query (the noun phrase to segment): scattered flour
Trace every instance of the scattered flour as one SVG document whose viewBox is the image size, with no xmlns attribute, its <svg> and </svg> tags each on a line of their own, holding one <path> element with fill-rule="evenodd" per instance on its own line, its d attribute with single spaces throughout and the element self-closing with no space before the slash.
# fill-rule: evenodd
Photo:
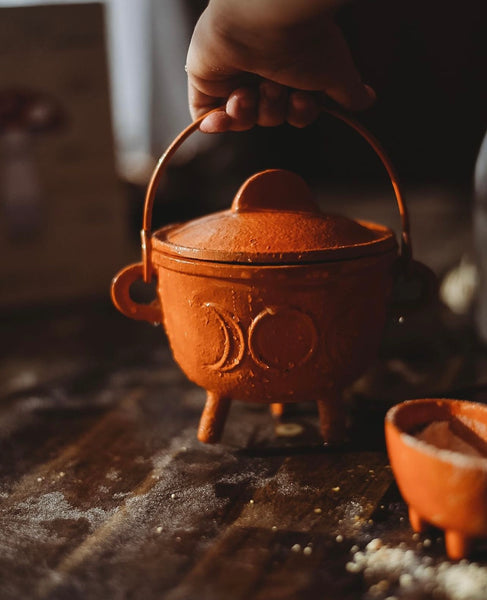
<svg viewBox="0 0 487 600">
<path fill-rule="evenodd" d="M 112 469 L 106 473 L 105 477 L 110 480 L 113 481 L 115 481 L 119 479 L 120 475 L 118 471 L 114 469 Z"/>
<path fill-rule="evenodd" d="M 55 545 L 62 542 L 57 536 L 52 525 L 52 521 L 65 520 L 78 520 L 82 519 L 88 523 L 90 532 L 94 531 L 97 527 L 112 515 L 118 508 L 108 511 L 98 508 L 91 508 L 87 510 L 81 510 L 70 505 L 61 492 L 52 492 L 20 502 L 15 507 L 15 511 L 6 508 L 0 510 L 0 555 L 5 558 L 12 559 L 21 562 L 25 557 L 24 549 L 31 543 L 37 543 L 41 542 Z"/>
<path fill-rule="evenodd" d="M 367 513 L 366 509 L 358 499 L 349 499 L 346 503 L 340 504 L 336 507 L 336 512 L 338 517 L 338 523 L 340 528 L 339 535 L 353 535 L 356 530 L 362 526 L 364 517 Z"/>
<path fill-rule="evenodd" d="M 285 496 L 297 496 L 301 495 L 305 492 L 314 492 L 318 491 L 318 487 L 307 484 L 307 486 L 301 482 L 297 481 L 293 474 L 289 473 L 285 467 L 280 469 L 272 479 L 274 484 L 278 490 L 279 494 Z"/>
<path fill-rule="evenodd" d="M 37 498 L 33 498 L 23 502 L 18 503 L 16 506 L 20 520 L 25 520 L 26 523 L 40 523 L 55 520 L 53 519 L 70 520 L 86 519 L 90 525 L 90 532 L 95 529 L 112 514 L 117 510 L 116 508 L 110 511 L 107 511 L 100 508 L 91 508 L 87 510 L 81 510 L 71 506 L 66 500 L 61 492 L 52 492 L 43 495 Z"/>
</svg>

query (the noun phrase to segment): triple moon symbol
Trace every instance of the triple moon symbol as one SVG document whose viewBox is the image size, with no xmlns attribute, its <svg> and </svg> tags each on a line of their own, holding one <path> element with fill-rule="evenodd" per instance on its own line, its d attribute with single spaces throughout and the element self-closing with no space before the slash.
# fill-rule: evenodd
<svg viewBox="0 0 487 600">
<path fill-rule="evenodd" d="M 208 341 L 207 356 L 210 360 L 205 363 L 210 369 L 224 372 L 229 371 L 237 367 L 240 363 L 243 357 L 245 350 L 245 342 L 243 333 L 241 328 L 230 312 L 214 303 L 209 302 L 202 305 L 207 311 L 207 319 L 205 324 L 208 329 Z"/>
<path fill-rule="evenodd" d="M 276 369 L 282 372 L 287 372 L 306 363 L 315 351 L 318 343 L 318 334 L 315 324 L 309 315 L 298 309 L 287 307 L 267 307 L 253 319 L 249 332 L 249 350 L 254 361 L 262 367 Z"/>
</svg>

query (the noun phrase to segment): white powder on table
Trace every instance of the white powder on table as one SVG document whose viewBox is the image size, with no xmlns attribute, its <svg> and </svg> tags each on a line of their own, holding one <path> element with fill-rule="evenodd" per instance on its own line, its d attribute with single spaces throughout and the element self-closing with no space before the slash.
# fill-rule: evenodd
<svg viewBox="0 0 487 600">
<path fill-rule="evenodd" d="M 369 587 L 369 596 L 376 598 L 393 598 L 402 599 L 421 598 L 425 595 L 450 600 L 487 600 L 487 568 L 464 560 L 454 564 L 446 560 L 434 565 L 430 556 L 419 556 L 413 550 L 402 547 L 392 547 L 374 540 L 361 551 L 355 551 L 351 560 L 347 565 L 347 570 L 352 573 L 362 573 Z"/>
</svg>

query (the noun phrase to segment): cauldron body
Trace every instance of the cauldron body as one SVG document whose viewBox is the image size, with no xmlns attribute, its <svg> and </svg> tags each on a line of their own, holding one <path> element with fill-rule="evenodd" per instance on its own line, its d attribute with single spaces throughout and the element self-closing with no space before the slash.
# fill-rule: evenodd
<svg viewBox="0 0 487 600">
<path fill-rule="evenodd" d="M 352 261 L 304 266 L 256 267 L 233 265 L 203 265 L 161 256 L 156 257 L 159 296 L 165 328 L 175 359 L 190 379 L 205 389 L 251 402 L 282 402 L 299 399 L 304 394 L 316 398 L 322 388 L 342 388 L 362 373 L 376 353 L 383 329 L 392 281 L 392 268 L 396 256 L 391 252 L 381 256 Z"/>
<path fill-rule="evenodd" d="M 328 442 L 341 440 L 344 434 L 345 418 L 341 400 L 343 389 L 361 375 L 376 356 L 387 314 L 398 251 L 392 249 L 381 254 L 348 260 L 298 265 L 261 265 L 225 264 L 180 258 L 160 252 L 152 248 L 152 265 L 157 277 L 158 300 L 151 306 L 136 305 L 132 317 L 163 323 L 174 358 L 189 379 L 207 391 L 207 405 L 201 420 L 198 436 L 200 440 L 212 442 L 220 439 L 230 401 L 235 399 L 250 402 L 271 404 L 274 412 L 287 402 L 314 401 L 318 404 L 322 436 Z M 122 270 L 119 283 L 125 278 Z"/>
<path fill-rule="evenodd" d="M 375 356 L 385 321 L 390 290 L 393 282 L 392 269 L 397 256 L 393 251 L 383 255 L 348 261 L 298 266 L 260 266 L 201 264 L 159 254 L 154 256 L 164 326 L 175 359 L 190 380 L 207 390 L 214 402 L 225 403 L 227 398 L 252 402 L 277 404 L 307 400 L 315 400 L 320 408 L 323 435 L 328 441 L 343 436 L 343 415 L 340 409 L 341 391 L 363 372 Z M 205 437 L 204 430 L 220 431 L 222 423 L 207 423 L 213 419 L 210 413 L 201 425 L 200 437 Z"/>
<path fill-rule="evenodd" d="M 374 138 L 349 118 L 337 114 L 370 142 L 386 167 L 392 182 L 402 222 L 402 244 L 399 252 L 393 231 L 384 226 L 322 213 L 312 198 L 311 191 L 300 177 L 286 171 L 272 170 L 255 175 L 244 183 L 234 199 L 231 209 L 182 224 L 170 225 L 151 234 L 151 214 L 155 191 L 165 165 L 179 145 L 196 129 L 202 117 L 181 134 L 161 158 L 148 187 L 142 233 L 142 262 L 123 269 L 112 281 L 112 300 L 121 312 L 130 317 L 163 324 L 175 359 L 189 379 L 208 391 L 198 433 L 200 441 L 214 442 L 220 439 L 231 400 L 270 404 L 273 414 L 279 414 L 287 402 L 312 401 L 318 404 L 321 432 L 326 443 L 342 440 L 345 432 L 345 418 L 342 400 L 343 389 L 357 378 L 376 356 L 388 310 L 390 297 L 396 273 L 410 264 L 411 257 L 407 211 L 389 161 Z M 157 299 L 149 305 L 135 303 L 130 296 L 130 286 L 138 279 L 151 280 L 154 274 L 157 278 Z"/>
</svg>

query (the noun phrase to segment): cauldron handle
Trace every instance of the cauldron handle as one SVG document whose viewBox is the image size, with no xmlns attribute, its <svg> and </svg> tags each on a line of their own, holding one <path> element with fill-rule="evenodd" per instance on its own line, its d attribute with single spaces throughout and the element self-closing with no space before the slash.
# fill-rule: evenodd
<svg viewBox="0 0 487 600">
<path fill-rule="evenodd" d="M 146 304 L 135 302 L 130 295 L 130 288 L 134 283 L 142 278 L 143 268 L 142 263 L 136 263 L 128 266 L 123 269 L 113 278 L 111 288 L 111 297 L 114 304 L 119 311 L 126 316 L 133 319 L 147 321 L 153 324 L 159 324 L 162 318 L 161 307 L 158 297 L 150 303 Z"/>
<path fill-rule="evenodd" d="M 374 150 L 388 173 L 394 192 L 402 226 L 401 238 L 400 259 L 396 266 L 395 289 L 393 302 L 394 310 L 401 316 L 423 306 L 437 297 L 437 279 L 433 271 L 423 264 L 413 259 L 408 210 L 401 189 L 396 171 L 386 152 L 378 140 L 364 127 L 350 115 L 334 108 L 328 107 L 322 107 L 323 111 L 346 123 L 364 138 Z"/>
<path fill-rule="evenodd" d="M 160 158 L 153 172 L 146 192 L 141 235 L 142 262 L 143 268 L 143 278 L 146 283 L 150 282 L 152 277 L 151 250 L 151 232 L 152 210 L 156 191 L 167 164 L 179 147 L 192 133 L 196 131 L 203 120 L 209 115 L 215 112 L 224 110 L 224 107 L 218 107 L 208 112 L 197 119 L 179 134 Z M 407 271 L 411 262 L 412 254 L 408 210 L 398 182 L 398 178 L 394 168 L 388 156 L 376 138 L 364 127 L 352 117 L 339 110 L 323 106 L 323 111 L 343 121 L 361 135 L 370 145 L 379 157 L 385 168 L 391 181 L 400 215 L 402 228 L 401 239 L 401 261 Z"/>
</svg>

